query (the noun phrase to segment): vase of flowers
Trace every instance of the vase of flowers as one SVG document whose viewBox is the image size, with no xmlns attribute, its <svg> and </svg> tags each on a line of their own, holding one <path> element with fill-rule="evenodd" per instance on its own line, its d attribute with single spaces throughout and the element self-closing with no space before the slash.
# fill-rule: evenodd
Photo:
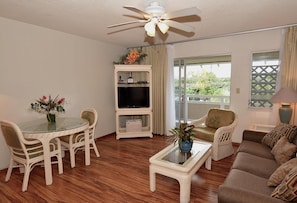
<svg viewBox="0 0 297 203">
<path fill-rule="evenodd" d="M 189 153 L 191 151 L 193 143 L 193 138 L 192 140 L 193 133 L 192 131 L 194 127 L 194 125 L 189 125 L 186 123 L 181 123 L 179 127 L 177 128 L 172 129 L 169 131 L 174 137 L 173 136 L 174 143 L 178 142 L 179 146 L 181 152 L 185 153 Z"/>
<path fill-rule="evenodd" d="M 56 121 L 56 115 L 54 114 L 49 114 L 51 113 L 47 114 L 47 118 L 48 122 L 50 122 L 51 123 Z"/>
<path fill-rule="evenodd" d="M 65 98 L 60 98 L 57 96 L 54 98 L 50 97 L 52 96 L 50 94 L 49 97 L 43 96 L 35 101 L 34 103 L 31 103 L 31 109 L 39 113 L 46 114 L 46 115 L 48 122 L 52 123 L 56 122 L 56 114 L 58 113 L 65 112 L 64 106 L 65 100 Z"/>
<path fill-rule="evenodd" d="M 138 64 L 148 55 L 144 53 L 142 53 L 142 49 L 138 49 L 136 50 L 131 50 L 126 54 L 120 57 L 119 61 L 118 62 L 114 62 L 114 64 L 123 64 L 127 65 L 134 64 Z"/>
</svg>

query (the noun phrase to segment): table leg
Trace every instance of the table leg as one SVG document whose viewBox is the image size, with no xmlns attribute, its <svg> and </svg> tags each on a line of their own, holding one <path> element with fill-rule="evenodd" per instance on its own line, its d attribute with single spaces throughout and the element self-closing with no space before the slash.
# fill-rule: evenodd
<svg viewBox="0 0 297 203">
<path fill-rule="evenodd" d="M 150 186 L 150 189 L 153 193 L 156 189 L 156 174 L 154 170 L 151 168 L 153 168 L 150 164 L 149 171 Z"/>
<path fill-rule="evenodd" d="M 50 140 L 44 139 L 40 139 L 40 140 L 42 143 L 43 147 L 44 159 L 44 163 L 45 177 L 46 185 L 51 185 L 53 181 L 52 178 L 52 171 L 51 164 L 50 149 L 50 145 L 49 147 Z"/>
<path fill-rule="evenodd" d="M 180 203 L 189 203 L 190 201 L 191 184 L 191 176 L 188 177 L 180 178 L 178 178 L 178 179 L 180 186 Z"/>
<path fill-rule="evenodd" d="M 84 131 L 85 137 L 85 165 L 90 165 L 90 147 L 89 132 L 89 128 L 88 128 Z"/>
<path fill-rule="evenodd" d="M 205 164 L 206 169 L 211 170 L 211 166 L 212 156 L 210 155 L 206 161 Z"/>
</svg>

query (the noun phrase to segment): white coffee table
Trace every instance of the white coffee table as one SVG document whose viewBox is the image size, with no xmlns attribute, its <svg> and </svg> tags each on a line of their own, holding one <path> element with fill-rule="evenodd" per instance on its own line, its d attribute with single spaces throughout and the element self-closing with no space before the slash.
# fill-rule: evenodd
<svg viewBox="0 0 297 203">
<path fill-rule="evenodd" d="M 180 185 L 180 203 L 187 203 L 190 201 L 191 181 L 192 176 L 196 173 L 199 168 L 205 163 L 205 167 L 209 170 L 211 170 L 211 144 L 206 142 L 198 141 L 194 141 L 192 149 L 190 153 L 181 153 L 178 147 L 178 144 L 172 144 L 162 150 L 153 156 L 149 159 L 150 163 L 149 169 L 150 173 L 150 189 L 153 193 L 156 188 L 156 173 L 176 179 Z"/>
</svg>

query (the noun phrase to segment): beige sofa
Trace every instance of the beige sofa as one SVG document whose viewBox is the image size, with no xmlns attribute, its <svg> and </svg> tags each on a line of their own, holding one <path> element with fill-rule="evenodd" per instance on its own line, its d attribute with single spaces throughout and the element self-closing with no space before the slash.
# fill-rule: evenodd
<svg viewBox="0 0 297 203">
<path fill-rule="evenodd" d="M 275 203 L 288 202 L 286 200 L 290 200 L 289 202 L 297 202 L 297 160 L 296 156 L 297 144 L 297 126 L 286 130 L 285 127 L 293 127 L 289 125 L 283 124 L 268 133 L 246 130 L 243 133 L 243 140 L 238 149 L 235 160 L 228 175 L 223 184 L 219 187 L 218 198 L 219 203 L 262 203 L 264 202 Z"/>
</svg>

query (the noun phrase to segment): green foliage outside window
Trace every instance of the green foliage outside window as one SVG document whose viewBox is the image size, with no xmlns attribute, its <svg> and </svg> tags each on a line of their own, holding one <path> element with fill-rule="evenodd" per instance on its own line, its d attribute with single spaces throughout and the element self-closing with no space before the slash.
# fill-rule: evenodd
<svg viewBox="0 0 297 203">
<path fill-rule="evenodd" d="M 186 84 L 187 88 L 186 91 L 187 95 L 212 95 L 229 96 L 230 94 L 230 78 L 218 78 L 213 72 L 203 71 L 200 74 L 196 73 L 191 75 L 191 77 L 187 78 L 187 80 Z M 179 82 L 178 80 L 175 80 L 175 87 L 177 91 Z M 184 82 L 182 78 L 182 83 Z M 183 88 L 182 90 L 182 95 L 183 93 Z M 215 102 L 215 97 L 214 100 L 213 102 Z"/>
</svg>

